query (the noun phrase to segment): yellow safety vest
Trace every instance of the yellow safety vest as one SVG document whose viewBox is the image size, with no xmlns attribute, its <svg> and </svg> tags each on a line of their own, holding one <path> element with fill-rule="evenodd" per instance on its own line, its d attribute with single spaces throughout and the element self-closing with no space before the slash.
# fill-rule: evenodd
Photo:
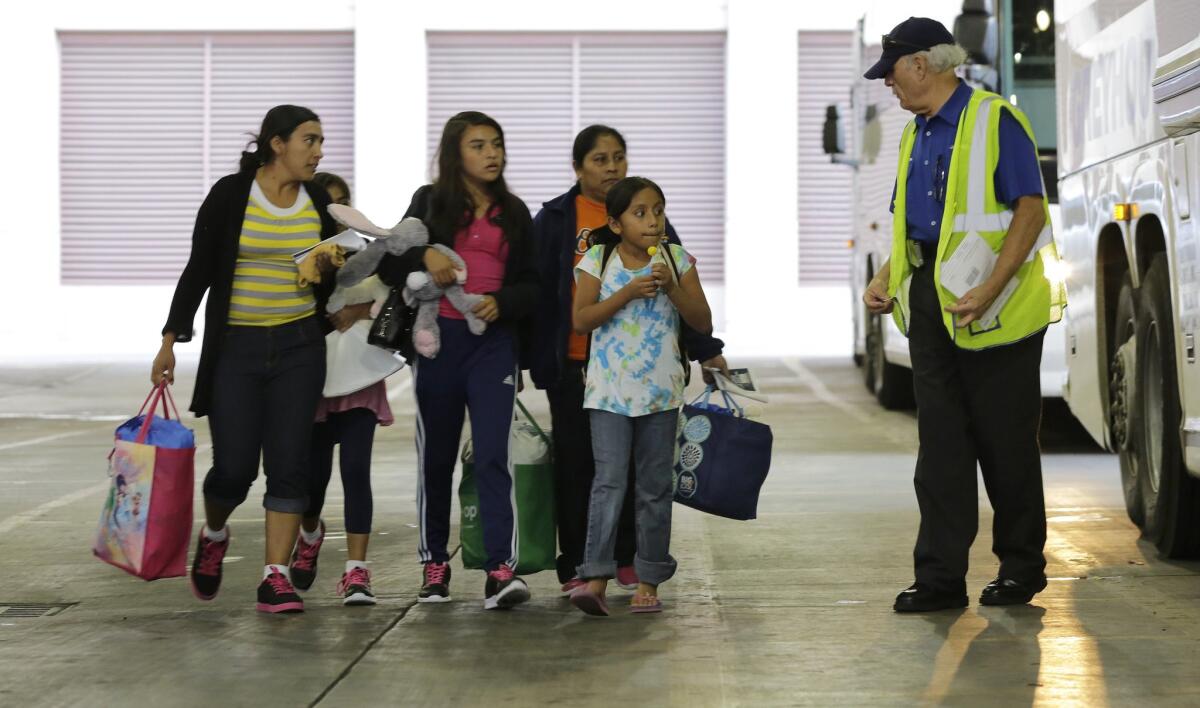
<svg viewBox="0 0 1200 708">
<path fill-rule="evenodd" d="M 1023 113 L 995 94 L 975 89 L 959 121 L 947 181 L 947 193 L 933 273 L 945 326 L 952 340 L 960 348 L 978 350 L 1019 341 L 1046 328 L 1051 323 L 1060 320 L 1066 303 L 1065 284 L 1059 279 L 1047 279 L 1046 265 L 1058 263 L 1058 252 L 1053 240 L 1047 199 L 1043 188 L 1045 225 L 1027 259 L 1014 276 L 1015 288 L 992 322 L 975 322 L 963 329 L 955 327 L 954 316 L 943 309 L 960 299 L 942 286 L 942 267 L 970 234 L 978 234 L 996 254 L 1000 251 L 1013 217 L 1012 209 L 995 198 L 994 175 L 999 156 L 999 123 L 1003 109 L 1010 111 L 1037 146 L 1031 127 Z M 899 329 L 907 335 L 910 318 L 909 299 L 912 271 L 907 257 L 906 180 L 907 168 L 915 142 L 916 120 L 908 123 L 901 140 L 894 207 L 893 239 L 888 292 L 897 304 L 892 314 Z"/>
</svg>

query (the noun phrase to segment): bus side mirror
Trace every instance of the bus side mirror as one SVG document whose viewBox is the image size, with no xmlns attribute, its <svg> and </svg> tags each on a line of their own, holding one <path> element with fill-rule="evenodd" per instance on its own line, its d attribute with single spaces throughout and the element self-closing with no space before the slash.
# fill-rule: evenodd
<svg viewBox="0 0 1200 708">
<path fill-rule="evenodd" d="M 832 156 L 844 153 L 844 142 L 837 105 L 828 105 L 826 109 L 826 115 L 823 128 L 823 149 L 825 153 Z"/>
</svg>

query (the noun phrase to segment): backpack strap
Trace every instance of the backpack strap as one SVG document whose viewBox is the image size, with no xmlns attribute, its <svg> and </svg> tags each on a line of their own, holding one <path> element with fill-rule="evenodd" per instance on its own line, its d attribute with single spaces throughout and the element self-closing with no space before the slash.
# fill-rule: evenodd
<svg viewBox="0 0 1200 708">
<path fill-rule="evenodd" d="M 613 242 L 605 242 L 602 257 L 602 262 L 600 275 L 600 279 L 602 286 L 605 273 L 618 244 Z M 586 378 L 588 366 L 590 362 L 592 335 L 590 332 L 586 338 L 586 343 L 583 372 L 586 381 Z"/>
</svg>

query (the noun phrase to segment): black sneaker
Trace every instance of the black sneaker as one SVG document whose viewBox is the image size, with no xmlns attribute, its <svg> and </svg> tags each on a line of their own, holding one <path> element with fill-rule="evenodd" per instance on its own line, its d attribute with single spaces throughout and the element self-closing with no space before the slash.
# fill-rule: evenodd
<svg viewBox="0 0 1200 708">
<path fill-rule="evenodd" d="M 197 548 L 191 570 L 191 587 L 194 595 L 200 600 L 209 601 L 215 597 L 219 589 L 222 578 L 222 563 L 230 544 L 231 534 L 227 526 L 225 540 L 221 542 L 209 540 L 205 535 L 203 526 L 199 535 Z"/>
<path fill-rule="evenodd" d="M 494 570 L 488 572 L 485 587 L 484 610 L 499 609 L 509 609 L 530 599 L 530 593 L 527 585 L 524 580 L 514 574 L 511 568 L 505 564 Z"/>
<path fill-rule="evenodd" d="M 337 586 L 337 594 L 343 597 L 343 604 L 347 606 L 366 605 L 374 605 L 377 601 L 372 591 L 370 573 L 369 569 L 362 567 L 356 567 L 344 573 Z"/>
<path fill-rule="evenodd" d="M 418 602 L 425 603 L 441 603 L 450 601 L 449 586 L 451 571 L 448 563 L 429 562 L 423 565 L 423 577 L 424 581 L 418 596 Z"/>
<path fill-rule="evenodd" d="M 258 588 L 256 609 L 261 612 L 273 613 L 290 612 L 300 612 L 304 610 L 303 602 L 295 590 L 293 585 L 286 575 L 281 572 L 272 572 L 262 582 Z"/>
<path fill-rule="evenodd" d="M 326 527 L 322 519 L 319 526 L 320 536 L 314 544 L 308 544 L 304 539 L 302 533 L 298 533 L 296 542 L 290 562 L 290 572 L 293 583 L 296 589 L 304 591 L 309 589 L 315 580 L 317 573 L 318 554 L 323 543 Z"/>
</svg>

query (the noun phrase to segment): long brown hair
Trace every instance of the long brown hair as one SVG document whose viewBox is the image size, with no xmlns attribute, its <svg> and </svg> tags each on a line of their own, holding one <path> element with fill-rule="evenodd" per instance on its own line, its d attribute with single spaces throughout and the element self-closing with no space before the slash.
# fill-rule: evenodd
<svg viewBox="0 0 1200 708">
<path fill-rule="evenodd" d="M 486 126 L 495 129 L 503 145 L 504 133 L 499 123 L 488 115 L 475 111 L 465 111 L 450 117 L 443 130 L 437 153 L 438 170 L 432 188 L 430 221 L 427 225 L 433 235 L 452 241 L 454 234 L 469 224 L 476 206 L 465 186 L 461 146 L 462 136 L 469 127 Z M 530 221 L 528 209 L 522 201 L 510 192 L 504 178 L 502 164 L 500 176 L 485 186 L 487 193 L 500 208 L 499 213 L 491 217 L 491 222 L 501 227 L 506 241 L 512 246 L 526 233 L 524 226 Z M 508 159 L 505 151 L 505 165 Z"/>
</svg>

